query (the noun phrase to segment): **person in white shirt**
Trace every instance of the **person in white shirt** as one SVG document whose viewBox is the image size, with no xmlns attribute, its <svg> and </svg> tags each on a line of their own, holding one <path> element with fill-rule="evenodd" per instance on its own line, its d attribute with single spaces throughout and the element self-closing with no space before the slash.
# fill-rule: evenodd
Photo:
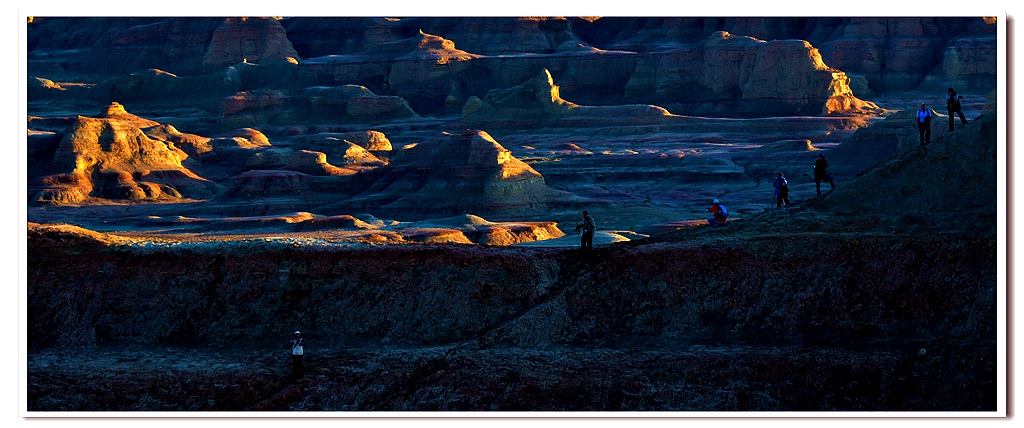
<svg viewBox="0 0 1024 428">
<path fill-rule="evenodd" d="M 290 342 L 291 348 L 292 373 L 297 373 L 302 370 L 303 360 L 303 356 L 304 340 L 300 332 L 301 331 L 295 331 L 294 335 Z"/>
</svg>

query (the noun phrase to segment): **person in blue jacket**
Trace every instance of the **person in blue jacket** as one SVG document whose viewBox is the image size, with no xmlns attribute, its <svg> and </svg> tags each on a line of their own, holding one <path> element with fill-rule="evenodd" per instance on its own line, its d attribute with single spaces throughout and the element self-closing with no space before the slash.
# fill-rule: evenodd
<svg viewBox="0 0 1024 428">
<path fill-rule="evenodd" d="M 920 141 L 921 147 L 930 144 L 931 115 L 930 112 L 927 108 L 926 104 L 922 103 L 916 115 L 916 122 L 919 129 Z"/>
<path fill-rule="evenodd" d="M 782 173 L 778 173 L 777 178 L 773 184 L 775 188 L 776 206 L 778 208 L 791 205 L 789 194 L 788 182 Z"/>
</svg>

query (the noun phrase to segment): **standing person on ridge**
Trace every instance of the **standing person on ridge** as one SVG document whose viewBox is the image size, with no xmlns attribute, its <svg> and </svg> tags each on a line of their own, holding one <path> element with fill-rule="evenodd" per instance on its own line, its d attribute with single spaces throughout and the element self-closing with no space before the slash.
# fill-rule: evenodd
<svg viewBox="0 0 1024 428">
<path fill-rule="evenodd" d="M 916 122 L 919 129 L 920 143 L 922 147 L 930 143 L 930 132 L 931 124 L 930 126 L 931 116 L 930 111 L 927 109 L 926 104 L 922 103 L 916 115 Z M 952 126 L 952 117 L 950 120 L 950 126 Z"/>
<path fill-rule="evenodd" d="M 814 171 L 814 181 L 816 185 L 817 195 L 821 197 L 820 185 L 823 180 L 830 184 L 831 188 L 830 192 L 836 188 L 831 176 L 827 174 L 828 163 L 823 154 L 819 154 L 814 166 L 813 173 Z"/>
<path fill-rule="evenodd" d="M 291 346 L 291 362 L 292 374 L 297 374 L 301 372 L 303 364 L 303 356 L 304 340 L 300 332 L 301 331 L 295 331 L 293 338 L 289 342 Z"/>
<path fill-rule="evenodd" d="M 790 206 L 791 204 L 789 197 L 789 193 L 788 182 L 782 173 L 779 173 L 773 185 L 775 189 L 777 208 L 781 208 L 783 205 Z"/>
<path fill-rule="evenodd" d="M 713 218 L 708 219 L 708 223 L 714 227 L 717 227 L 726 223 L 728 215 L 728 212 L 726 208 L 719 200 L 720 199 L 715 199 L 712 206 L 708 208 L 709 212 L 713 213 Z"/>
<path fill-rule="evenodd" d="M 588 211 L 582 211 L 583 221 L 582 223 L 578 223 L 575 230 L 578 232 L 582 229 L 580 249 L 588 252 L 593 249 L 593 238 L 596 227 L 595 223 L 592 217 L 590 217 Z"/>
<path fill-rule="evenodd" d="M 954 132 L 954 115 L 958 115 L 963 126 L 964 125 L 968 124 L 962 111 L 961 102 L 961 98 L 953 88 L 948 88 L 946 99 L 946 105 L 948 113 L 949 128 L 949 132 Z"/>
</svg>

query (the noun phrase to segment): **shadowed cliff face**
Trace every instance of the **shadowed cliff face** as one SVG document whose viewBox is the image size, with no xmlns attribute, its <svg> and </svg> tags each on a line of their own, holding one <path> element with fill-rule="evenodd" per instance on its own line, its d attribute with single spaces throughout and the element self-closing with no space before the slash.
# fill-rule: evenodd
<svg viewBox="0 0 1024 428">
<path fill-rule="evenodd" d="M 84 409 L 342 410 L 812 410 L 975 410 L 993 408 L 996 283 L 995 239 L 965 236 L 915 237 L 798 234 L 757 238 L 697 239 L 692 243 L 656 241 L 603 248 L 587 259 L 570 251 L 428 246 L 346 250 L 224 244 L 174 250 L 121 245 L 102 235 L 92 238 L 39 229 L 29 236 L 29 349 L 35 363 L 49 361 L 46 372 L 29 368 L 34 410 L 58 409 L 75 401 L 45 392 L 72 379 L 98 379 L 76 388 L 87 397 L 113 387 L 133 388 L 108 376 L 130 369 L 132 382 L 169 385 L 160 402 L 142 390 L 123 401 L 78 403 Z M 191 403 L 175 394 L 169 375 L 137 369 L 125 362 L 148 359 L 162 365 L 169 352 L 198 352 L 219 364 L 190 363 L 191 368 L 172 369 L 204 389 L 254 376 L 236 390 L 215 389 L 216 401 Z M 298 328 L 306 333 L 311 374 L 298 380 L 285 376 L 281 333 Z M 131 346 L 130 356 L 97 372 L 80 363 L 52 361 L 55 352 L 91 352 L 83 360 L 103 361 L 109 347 Z"/>
<path fill-rule="evenodd" d="M 409 247 L 331 251 L 224 244 L 177 250 L 104 245 L 81 237 L 61 237 L 53 230 L 38 229 L 30 237 L 30 346 L 92 345 L 124 340 L 158 343 L 202 343 L 212 340 L 273 338 L 289 325 L 306 325 L 334 343 L 357 343 L 387 340 L 419 345 L 439 345 L 472 340 L 516 346 L 548 346 L 649 338 L 686 343 L 745 342 L 779 344 L 825 341 L 926 339 L 977 340 L 994 336 L 994 293 L 994 241 L 967 237 L 928 238 L 896 237 L 852 238 L 813 234 L 688 245 L 663 242 L 603 249 L 591 258 L 581 259 L 570 251 L 519 249 L 492 250 L 469 247 Z"/>
<path fill-rule="evenodd" d="M 359 85 L 377 95 L 358 99 L 337 120 L 365 122 L 389 115 L 400 118 L 457 112 L 472 96 L 483 98 L 489 91 L 517 86 L 545 68 L 551 71 L 567 99 L 587 105 L 658 104 L 678 114 L 749 116 L 846 113 L 866 107 L 857 98 L 915 90 L 939 91 L 951 84 L 963 92 L 985 93 L 995 88 L 995 24 L 979 17 L 885 18 L 689 18 L 677 17 L 541 18 L 484 18 L 428 17 L 395 19 L 364 17 L 334 18 L 45 18 L 34 19 L 29 26 L 30 77 L 47 79 L 50 85 L 30 81 L 34 96 L 69 96 L 55 80 L 87 75 L 90 85 L 73 88 L 75 96 L 100 102 L 145 102 L 155 96 L 167 102 L 194 102 L 195 94 L 229 101 L 235 109 L 247 94 L 282 105 L 295 104 L 281 112 L 256 114 L 261 120 L 277 120 L 304 106 L 301 91 L 315 86 Z M 722 32 L 769 42 L 759 48 L 715 45 Z M 808 55 L 833 68 L 829 73 L 814 66 Z M 246 118 L 228 116 L 221 119 L 230 124 Z"/>
</svg>

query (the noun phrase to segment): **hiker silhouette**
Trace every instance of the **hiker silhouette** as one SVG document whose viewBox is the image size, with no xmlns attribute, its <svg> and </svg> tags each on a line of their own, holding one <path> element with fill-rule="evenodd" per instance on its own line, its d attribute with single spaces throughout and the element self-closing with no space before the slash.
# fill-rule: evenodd
<svg viewBox="0 0 1024 428">
<path fill-rule="evenodd" d="M 780 209 L 783 205 L 787 206 L 791 205 L 789 194 L 788 182 L 782 173 L 778 173 L 777 178 L 773 184 L 775 189 L 776 201 L 776 207 Z"/>
<path fill-rule="evenodd" d="M 580 232 L 582 229 L 580 249 L 586 251 L 590 252 L 593 248 L 593 241 L 594 233 L 596 229 L 596 225 L 592 217 L 590 217 L 588 211 L 582 211 L 583 221 L 576 226 L 576 231 Z"/>
<path fill-rule="evenodd" d="M 946 96 L 946 105 L 948 113 L 948 126 L 949 132 L 954 132 L 954 115 L 958 115 L 962 125 L 968 124 L 962 111 L 961 100 L 962 99 L 953 88 L 948 88 Z"/>
<path fill-rule="evenodd" d="M 825 154 L 819 154 L 813 169 L 814 175 L 814 180 L 816 187 L 817 194 L 820 198 L 821 194 L 820 186 L 822 181 L 829 183 L 832 191 L 836 188 L 836 186 L 831 176 L 827 173 L 828 163 L 824 155 Z"/>
</svg>

